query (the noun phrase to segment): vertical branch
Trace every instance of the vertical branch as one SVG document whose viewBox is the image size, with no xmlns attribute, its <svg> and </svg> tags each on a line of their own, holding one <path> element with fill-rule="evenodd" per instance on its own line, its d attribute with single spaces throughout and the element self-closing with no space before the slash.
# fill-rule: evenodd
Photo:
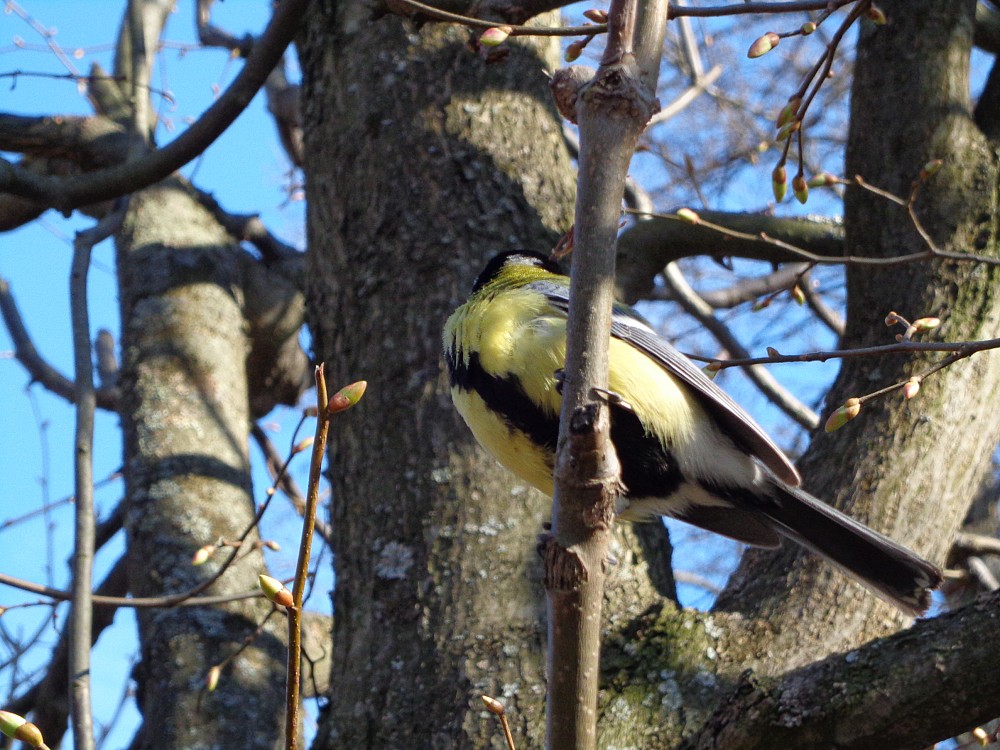
<svg viewBox="0 0 1000 750">
<path fill-rule="evenodd" d="M 120 224 L 123 213 L 116 211 L 107 216 L 91 230 L 79 233 L 75 239 L 70 282 L 70 292 L 75 371 L 76 426 L 74 441 L 75 516 L 72 593 L 72 602 L 69 623 L 69 647 L 68 668 L 71 691 L 71 714 L 75 749 L 93 750 L 94 745 L 90 682 L 90 656 L 92 625 L 92 609 L 91 596 L 95 530 L 93 492 L 93 437 L 96 394 L 93 382 L 87 290 L 88 273 L 93 245 L 112 234 Z"/>
<path fill-rule="evenodd" d="M 301 658 L 301 616 L 317 508 L 323 458 L 328 438 L 330 417 L 327 407 L 328 397 L 324 366 L 320 365 L 314 373 L 317 390 L 317 419 L 303 519 L 303 524 L 292 594 L 294 603 L 287 608 L 289 644 L 287 662 L 286 692 L 285 748 L 289 750 L 297 748 Z"/>
<path fill-rule="evenodd" d="M 366 387 L 366 381 L 358 381 L 343 388 L 329 398 L 325 376 L 325 369 L 322 364 L 315 369 L 315 380 L 317 388 L 317 422 L 313 444 L 308 487 L 303 515 L 303 525 L 292 593 L 292 604 L 287 606 L 289 647 L 287 665 L 285 743 L 286 750 L 295 750 L 298 746 L 298 717 L 301 671 L 301 636 L 302 612 L 318 504 L 322 464 L 326 449 L 331 418 L 336 414 L 352 407 L 361 399 Z"/>
<path fill-rule="evenodd" d="M 575 110 L 581 140 L 563 401 L 558 451 L 554 475 L 553 538 L 546 555 L 546 585 L 548 596 L 549 684 L 547 714 L 547 747 L 587 750 L 596 747 L 596 703 L 599 672 L 600 632 L 604 571 L 619 484 L 619 464 L 609 439 L 610 424 L 607 406 L 598 395 L 608 386 L 608 354 L 614 287 L 615 246 L 627 170 L 639 136 L 656 108 L 654 94 L 657 69 L 652 61 L 659 56 L 667 2 L 655 2 L 640 12 L 636 0 L 613 0 L 610 10 L 607 45 L 598 73 L 576 90 Z M 640 70 L 636 56 L 637 48 L 647 69 Z"/>
</svg>

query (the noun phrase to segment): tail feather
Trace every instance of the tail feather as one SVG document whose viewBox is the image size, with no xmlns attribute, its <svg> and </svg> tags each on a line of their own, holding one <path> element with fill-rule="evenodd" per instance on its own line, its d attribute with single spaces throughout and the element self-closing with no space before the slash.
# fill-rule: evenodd
<svg viewBox="0 0 1000 750">
<path fill-rule="evenodd" d="M 930 591 L 942 582 L 942 572 L 935 566 L 887 537 L 874 531 L 801 490 L 789 486 L 770 477 L 772 493 L 760 509 L 773 523 L 776 531 L 823 557 L 878 595 L 912 616 L 922 615 L 930 606 Z"/>
</svg>

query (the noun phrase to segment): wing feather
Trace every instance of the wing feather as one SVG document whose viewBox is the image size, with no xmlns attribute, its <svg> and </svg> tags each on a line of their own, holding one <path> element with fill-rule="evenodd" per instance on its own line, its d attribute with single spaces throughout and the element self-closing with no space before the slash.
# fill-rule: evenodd
<svg viewBox="0 0 1000 750">
<path fill-rule="evenodd" d="M 636 313 L 628 307 L 616 304 L 613 316 L 611 335 L 641 350 L 657 362 L 668 372 L 690 387 L 702 405 L 736 444 L 758 459 L 783 481 L 793 486 L 801 485 L 801 477 L 789 459 L 747 412 L 686 357 L 660 336 Z M 568 313 L 568 287 L 548 281 L 531 282 L 531 287 L 544 294 L 552 305 L 564 313 Z"/>
</svg>

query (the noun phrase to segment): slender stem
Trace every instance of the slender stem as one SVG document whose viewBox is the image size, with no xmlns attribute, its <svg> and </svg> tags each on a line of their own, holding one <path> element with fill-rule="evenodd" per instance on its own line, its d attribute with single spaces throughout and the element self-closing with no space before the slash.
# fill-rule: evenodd
<svg viewBox="0 0 1000 750">
<path fill-rule="evenodd" d="M 330 414 L 327 407 L 329 401 L 323 364 L 316 368 L 316 376 L 318 415 L 312 453 L 301 537 L 293 587 L 293 605 L 287 608 L 289 646 L 288 651 L 286 695 L 285 750 L 295 750 L 298 746 L 298 717 L 301 667 L 301 616 L 319 498 L 319 487 L 330 422 Z"/>
<path fill-rule="evenodd" d="M 580 131 L 579 169 L 563 398 L 555 472 L 552 526 L 554 538 L 546 548 L 546 581 L 548 612 L 548 686 L 546 746 L 551 749 L 591 750 L 596 747 L 597 692 L 599 671 L 601 609 L 604 587 L 604 571 L 619 484 L 619 464 L 609 437 L 610 423 L 606 403 L 595 394 L 607 389 L 609 338 L 614 287 L 615 245 L 627 170 L 640 134 L 654 110 L 655 66 L 642 75 L 636 61 L 658 56 L 667 4 L 653 2 L 654 12 L 639 12 L 637 0 L 613 0 L 609 12 L 609 32 L 600 70 L 580 88 L 574 108 Z"/>
<path fill-rule="evenodd" d="M 68 669 L 71 692 L 70 708 L 75 749 L 93 750 L 94 744 L 90 673 L 90 655 L 93 614 L 91 597 L 95 531 L 93 487 L 93 438 L 96 397 L 93 381 L 87 290 L 88 274 L 93 244 L 107 236 L 121 217 L 121 212 L 114 212 L 90 231 L 79 233 L 75 239 L 70 284 L 70 293 L 75 369 L 76 427 L 74 441 L 75 516 L 72 593 L 72 603 L 69 621 L 69 646 Z"/>
</svg>

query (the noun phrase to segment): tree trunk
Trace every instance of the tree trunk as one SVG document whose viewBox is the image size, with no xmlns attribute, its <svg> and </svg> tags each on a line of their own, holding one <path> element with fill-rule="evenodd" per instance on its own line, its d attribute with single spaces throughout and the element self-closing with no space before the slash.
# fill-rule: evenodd
<svg viewBox="0 0 1000 750">
<path fill-rule="evenodd" d="M 881 4 L 892 22 L 885 26 L 863 25 L 855 70 L 846 172 L 906 199 L 925 162 L 941 158 L 945 166 L 922 186 L 915 212 L 941 249 L 996 255 L 997 162 L 992 146 L 973 123 L 969 89 L 969 61 L 974 1 L 926 0 Z M 1000 436 L 1000 413 L 992 402 L 1000 368 L 1000 358 L 989 352 L 957 363 L 925 381 L 917 397 L 907 402 L 898 391 L 866 404 L 858 418 L 835 433 L 817 433 L 800 465 L 810 491 L 940 564 L 982 480 L 991 467 L 990 458 Z M 903 619 L 888 607 L 814 557 L 786 545 L 779 553 L 748 553 L 717 606 L 736 612 L 760 625 L 755 633 L 731 653 L 735 668 L 747 665 L 772 673 L 809 662 L 822 654 L 846 649 L 899 628 Z M 909 319 L 936 315 L 944 322 L 928 338 L 957 341 L 995 336 L 1000 311 L 996 269 L 973 263 L 924 262 L 914 264 L 848 268 L 848 312 L 844 348 L 892 343 L 897 329 L 887 330 L 883 319 L 892 310 Z M 927 248 L 904 209 L 855 185 L 848 189 L 845 204 L 846 253 L 884 259 Z M 828 412 L 845 401 L 921 373 L 942 355 L 846 359 L 826 404 Z"/>
<path fill-rule="evenodd" d="M 519 737 L 530 747 L 542 744 L 545 679 L 541 567 L 534 548 L 551 502 L 521 485 L 480 452 L 451 406 L 441 354 L 441 329 L 448 314 L 464 299 L 486 258 L 505 248 L 548 250 L 572 222 L 573 175 L 543 71 L 554 69 L 557 47 L 551 40 L 515 41 L 505 62 L 487 65 L 467 49 L 468 30 L 433 25 L 407 35 L 397 18 L 366 24 L 367 7 L 359 3 L 314 4 L 303 49 L 311 267 L 311 317 L 317 358 L 329 361 L 331 387 L 364 377 L 370 385 L 361 407 L 336 420 L 332 428 L 333 518 L 336 575 L 333 691 L 318 747 L 496 747 L 502 740 L 496 720 L 482 709 L 482 693 L 504 699 Z M 614 595 L 634 611 L 654 601 L 647 577 L 625 563 Z"/>
<path fill-rule="evenodd" d="M 126 526 L 128 545 L 129 589 L 134 596 L 158 596 L 186 591 L 210 577 L 230 552 L 222 549 L 202 567 L 191 566 L 195 550 L 220 539 L 234 541 L 254 522 L 247 445 L 249 418 L 245 366 L 248 348 L 242 309 L 240 250 L 219 225 L 176 182 L 167 182 L 134 195 L 117 241 L 123 326 L 122 419 L 125 436 Z M 264 632 L 225 669 L 215 692 L 203 689 L 209 669 L 234 653 L 270 611 L 271 605 L 258 597 L 221 606 L 138 610 L 142 660 L 133 673 L 138 683 L 137 702 L 145 720 L 132 746 L 138 750 L 203 747 L 275 748 L 281 744 L 284 673 L 283 621 L 273 616 Z M 264 562 L 258 549 L 239 560 L 205 593 L 219 595 L 241 593 L 254 588 Z M 255 530 L 247 539 L 248 545 L 259 539 Z"/>
</svg>

